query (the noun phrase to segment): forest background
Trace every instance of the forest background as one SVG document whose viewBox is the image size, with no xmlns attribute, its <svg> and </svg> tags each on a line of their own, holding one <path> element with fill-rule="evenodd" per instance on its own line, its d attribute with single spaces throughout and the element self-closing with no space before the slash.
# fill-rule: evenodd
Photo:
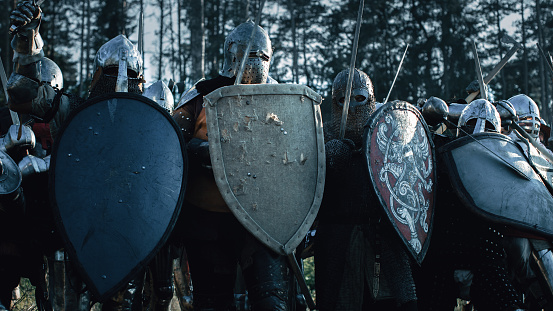
<svg viewBox="0 0 553 311">
<path fill-rule="evenodd" d="M 374 82 L 377 101 L 383 101 L 389 90 L 405 48 L 409 44 L 409 50 L 389 99 L 404 99 L 414 104 L 421 98 L 436 96 L 447 101 L 466 97 L 465 87 L 477 78 L 471 45 L 476 42 L 484 76 L 494 67 L 513 45 L 502 41 L 504 34 L 510 35 L 523 46 L 489 85 L 496 100 L 505 99 L 520 93 L 528 94 L 539 104 L 542 116 L 550 125 L 552 119 L 553 75 L 536 47 L 538 42 L 546 54 L 553 49 L 553 0 L 373 0 L 365 3 L 358 48 L 356 66 L 368 74 Z M 160 79 L 167 82 L 171 79 L 177 83 L 176 98 L 200 79 L 215 77 L 223 64 L 223 40 L 232 29 L 249 18 L 254 20 L 261 4 L 259 0 L 47 0 L 42 4 L 43 20 L 40 31 L 44 40 L 46 56 L 58 63 L 64 75 L 65 89 L 85 97 L 94 69 L 94 55 L 101 45 L 119 34 L 125 34 L 136 43 L 138 39 L 138 23 L 141 8 L 145 14 L 145 76 L 148 84 Z M 328 101 L 332 82 L 337 73 L 349 67 L 359 0 L 266 0 L 260 25 L 268 31 L 274 50 L 270 75 L 281 83 L 298 83 L 306 85 L 322 95 Z M 10 12 L 18 0 L 0 0 L 4 9 L 0 14 L 0 38 L 1 58 L 10 72 L 12 54 L 8 32 Z"/>
</svg>

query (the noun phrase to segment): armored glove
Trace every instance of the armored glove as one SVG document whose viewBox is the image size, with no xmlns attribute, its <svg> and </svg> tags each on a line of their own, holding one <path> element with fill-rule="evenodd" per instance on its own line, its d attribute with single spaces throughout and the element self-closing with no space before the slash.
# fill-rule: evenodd
<svg viewBox="0 0 553 311">
<path fill-rule="evenodd" d="M 25 1 L 18 4 L 15 10 L 13 10 L 10 16 L 10 21 L 12 25 L 11 32 L 16 34 L 12 42 L 12 47 L 17 53 L 21 54 L 34 55 L 39 54 L 42 50 L 43 42 L 39 35 L 39 28 L 41 20 L 41 9 L 29 1 Z"/>
<path fill-rule="evenodd" d="M 202 166 L 207 168 L 211 168 L 211 162 L 209 150 L 209 142 L 198 138 L 193 138 L 188 142 L 187 147 L 191 160 L 199 162 Z"/>
<path fill-rule="evenodd" d="M 480 86 L 478 81 L 477 80 L 473 80 L 466 88 L 466 92 L 469 94 L 480 91 Z M 486 85 L 484 86 L 486 89 L 487 91 L 487 87 Z"/>
<path fill-rule="evenodd" d="M 2 150 L 13 156 L 22 150 L 32 149 L 35 147 L 36 139 L 34 134 L 31 128 L 27 126 L 11 125 L 7 132 L 1 141 L 0 150 Z"/>
<path fill-rule="evenodd" d="M 35 174 L 44 173 L 48 171 L 50 166 L 50 160 L 51 156 L 49 155 L 43 158 L 36 157 L 32 155 L 28 155 L 22 159 L 18 164 L 20 170 L 23 178 Z"/>
</svg>

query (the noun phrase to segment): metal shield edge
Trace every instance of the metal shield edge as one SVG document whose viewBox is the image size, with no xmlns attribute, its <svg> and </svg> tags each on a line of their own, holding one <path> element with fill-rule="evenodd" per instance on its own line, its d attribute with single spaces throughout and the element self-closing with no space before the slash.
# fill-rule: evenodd
<svg viewBox="0 0 553 311">
<path fill-rule="evenodd" d="M 366 158 L 368 174 L 369 174 L 373 188 L 385 213 L 386 217 L 390 222 L 394 228 L 394 230 L 402 241 L 403 246 L 416 262 L 420 266 L 425 258 L 430 242 L 433 229 L 433 222 L 436 205 L 432 209 L 431 216 L 432 220 L 429 225 L 427 239 L 422 246 L 422 249 L 418 255 L 412 248 L 407 246 L 410 243 L 399 233 L 399 229 L 394 221 L 390 221 L 385 202 L 378 190 L 376 186 L 372 181 L 373 179 L 372 172 L 369 166 L 370 161 L 369 157 L 370 139 L 372 133 L 376 126 L 380 116 L 390 110 L 398 109 L 407 110 L 414 113 L 424 127 L 430 147 L 433 160 L 433 169 L 435 181 L 437 181 L 437 164 L 435 150 L 435 146 L 431 136 L 429 135 L 430 131 L 420 112 L 411 103 L 400 101 L 401 102 L 393 101 L 380 106 L 372 115 L 367 122 L 363 136 L 363 151 Z M 434 189 L 432 196 L 433 202 L 436 203 L 436 194 L 438 190 Z M 436 182 L 434 187 L 438 187 Z"/>
<path fill-rule="evenodd" d="M 438 151 L 444 158 L 445 165 L 449 173 L 449 178 L 458 196 L 466 207 L 475 214 L 491 222 L 496 223 L 510 225 L 516 228 L 538 234 L 539 235 L 545 235 L 550 238 L 553 238 L 553 231 L 546 231 L 540 230 L 534 226 L 529 225 L 518 221 L 492 214 L 478 207 L 464 186 L 457 172 L 457 167 L 451 153 L 452 150 L 462 145 L 473 141 L 473 139 L 466 137 L 465 139 L 455 140 L 440 147 Z M 512 141 L 512 139 L 502 134 L 488 133 L 476 135 L 480 138 L 491 136 L 496 136 L 506 140 Z M 536 172 L 535 174 L 539 176 L 542 184 L 541 176 Z M 514 142 L 512 143 L 514 144 L 519 145 Z M 547 188 L 545 184 L 543 186 Z"/>
<path fill-rule="evenodd" d="M 171 220 L 171 224 L 167 229 L 161 240 L 147 257 L 142 261 L 124 278 L 113 288 L 102 295 L 87 275 L 81 263 L 79 261 L 75 249 L 61 224 L 61 217 L 57 205 L 55 195 L 55 173 L 55 161 L 51 161 L 49 180 L 49 191 L 51 206 L 56 226 L 59 231 L 62 238 L 63 244 L 72 259 L 72 263 L 77 268 L 79 275 L 83 280 L 91 292 L 93 298 L 99 302 L 103 302 L 121 289 L 140 272 L 144 270 L 169 237 L 179 216 L 183 201 L 187 182 L 187 178 L 183 178 L 181 186 L 181 192 L 179 196 L 176 209 Z M 148 102 L 157 110 L 166 115 L 176 132 L 181 145 L 181 150 L 183 157 L 183 168 L 185 176 L 187 175 L 188 165 L 185 140 L 180 129 L 168 112 L 153 101 L 141 95 L 137 94 L 122 92 L 109 93 L 111 94 L 102 95 L 86 101 L 75 109 L 71 111 L 66 121 L 58 133 L 58 137 L 61 137 L 74 115 L 94 104 L 101 101 L 113 98 L 130 98 Z M 58 141 L 55 141 L 52 150 L 52 159 L 55 159 L 57 152 Z"/>
<path fill-rule="evenodd" d="M 212 92 L 204 97 L 204 102 L 206 117 L 208 119 L 217 115 L 217 102 L 219 98 L 230 96 L 265 94 L 275 94 L 280 88 L 288 88 L 289 91 L 307 97 L 313 101 L 313 111 L 316 123 L 318 154 L 318 170 L 316 192 L 308 215 L 303 221 L 301 226 L 287 243 L 281 244 L 260 228 L 252 217 L 245 213 L 239 202 L 230 189 L 226 176 L 220 172 L 224 172 L 224 165 L 219 157 L 214 157 L 214 155 L 222 155 L 222 150 L 220 142 L 210 143 L 209 146 L 212 162 L 212 166 L 219 168 L 213 170 L 217 186 L 230 209 L 235 216 L 250 233 L 252 228 L 258 228 L 259 232 L 253 235 L 258 237 L 258 240 L 277 253 L 284 255 L 288 255 L 292 253 L 305 236 L 316 218 L 323 196 L 326 168 L 324 146 L 324 136 L 322 126 L 322 118 L 320 107 L 322 100 L 321 96 L 306 86 L 293 84 L 268 84 L 254 85 L 255 89 L 251 88 L 252 85 L 244 84 L 238 86 L 230 86 L 222 87 Z M 217 122 L 207 122 L 208 129 L 208 133 L 219 133 L 219 127 Z M 259 238 L 259 234 L 264 238 Z"/>
</svg>

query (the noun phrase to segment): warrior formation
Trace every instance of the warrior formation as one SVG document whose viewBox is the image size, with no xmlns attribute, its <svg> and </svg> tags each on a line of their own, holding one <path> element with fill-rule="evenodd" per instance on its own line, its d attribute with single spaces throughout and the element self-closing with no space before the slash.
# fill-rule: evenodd
<svg viewBox="0 0 553 311">
<path fill-rule="evenodd" d="M 373 310 L 473 310 L 482 311 L 553 310 L 553 219 L 553 153 L 548 149 L 550 130 L 533 99 L 525 94 L 510 94 L 508 99 L 493 100 L 486 86 L 519 47 L 503 59 L 488 77 L 482 78 L 476 52 L 478 79 L 467 87 L 468 98 L 445 101 L 431 94 L 414 104 L 401 99 L 377 103 L 371 72 L 351 67 L 336 74 L 329 91 L 329 118 L 322 119 L 322 97 L 305 85 L 279 83 L 269 75 L 274 49 L 267 30 L 250 20 L 237 24 L 226 36 L 220 73 L 177 95 L 173 81 L 145 81 L 142 50 L 122 34 L 105 42 L 96 53 L 92 80 L 85 99 L 64 90 L 63 73 L 55 62 L 45 56 L 40 26 L 44 14 L 35 0 L 19 2 L 10 15 L 14 67 L 9 78 L 0 70 L 7 101 L 0 114 L 0 311 L 13 309 L 12 299 L 21 278 L 28 278 L 35 287 L 36 306 L 39 311 L 140 310 L 195 310 L 199 311 L 322 310 L 350 311 Z M 308 288 L 303 275 L 302 259 L 314 257 L 315 288 Z"/>
</svg>

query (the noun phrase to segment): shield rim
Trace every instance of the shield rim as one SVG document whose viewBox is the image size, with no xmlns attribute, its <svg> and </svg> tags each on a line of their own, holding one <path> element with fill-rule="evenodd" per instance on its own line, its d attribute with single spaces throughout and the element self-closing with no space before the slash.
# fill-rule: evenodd
<svg viewBox="0 0 553 311">
<path fill-rule="evenodd" d="M 103 302 L 118 291 L 130 280 L 137 276 L 139 272 L 146 268 L 148 264 L 158 252 L 168 239 L 173 230 L 180 213 L 184 198 L 187 181 L 188 163 L 185 140 L 180 129 L 174 120 L 166 110 L 150 99 L 138 94 L 123 92 L 112 92 L 114 93 L 103 94 L 87 100 L 72 111 L 70 113 L 60 129 L 57 137 L 61 137 L 76 115 L 83 110 L 100 102 L 114 98 L 133 99 L 147 104 L 160 112 L 167 118 L 177 134 L 183 158 L 183 177 L 181 185 L 181 191 L 178 198 L 176 207 L 169 225 L 161 239 L 150 253 L 141 261 L 119 282 L 115 284 L 112 288 L 101 294 L 90 277 L 89 277 L 80 261 L 76 251 L 61 221 L 61 215 L 59 211 L 55 194 L 55 177 L 56 161 L 51 161 L 49 177 L 49 189 L 50 203 L 52 210 L 56 227 L 62 238 L 63 246 L 68 253 L 79 274 L 95 299 L 99 302 Z M 55 139 L 52 149 L 51 159 L 56 159 L 60 139 Z"/>
<path fill-rule="evenodd" d="M 474 141 L 468 135 L 454 140 L 444 145 L 437 150 L 443 157 L 448 173 L 450 182 L 452 183 L 455 192 L 465 207 L 474 214 L 480 216 L 493 223 L 508 225 L 526 231 L 541 235 L 545 235 L 553 239 L 553 231 L 547 232 L 542 230 L 538 230 L 536 227 L 501 216 L 490 213 L 478 207 L 464 186 L 462 181 L 458 173 L 457 166 L 450 151 Z M 485 132 L 487 133 L 482 133 L 472 134 L 473 137 L 479 140 L 491 137 L 499 138 L 512 144 L 524 154 L 524 153 L 518 144 L 511 138 L 502 134 Z M 528 163 L 544 187 L 549 191 L 547 187 L 544 183 L 541 177 L 533 166 Z"/>
<path fill-rule="evenodd" d="M 316 218 L 322 200 L 326 170 L 324 146 L 324 138 L 320 105 L 322 101 L 322 97 L 307 86 L 292 84 L 242 84 L 222 87 L 204 96 L 204 103 L 208 133 L 220 133 L 218 122 L 210 122 L 211 116 L 217 116 L 217 103 L 220 98 L 232 96 L 267 95 L 283 94 L 282 92 L 276 93 L 276 89 L 285 88 L 296 94 L 308 97 L 312 102 L 313 112 L 316 134 L 318 168 L 316 186 L 312 204 L 307 214 L 296 231 L 286 243 L 282 244 L 272 237 L 258 225 L 256 221 L 247 213 L 233 194 L 226 177 L 222 156 L 221 141 L 217 139 L 210 141 L 209 146 L 213 171 L 216 183 L 221 194 L 232 213 L 245 228 L 262 243 L 274 251 L 282 255 L 288 255 L 292 253 L 305 236 Z"/>
<path fill-rule="evenodd" d="M 429 128 L 421 114 L 412 104 L 402 101 L 394 101 L 383 105 L 371 115 L 365 126 L 363 138 L 363 153 L 364 151 L 367 166 L 366 166 L 372 185 L 372 189 L 376 194 L 387 218 L 394 228 L 394 230 L 403 242 L 403 246 L 417 263 L 420 266 L 424 260 L 430 244 L 433 229 L 436 204 L 436 197 L 438 189 L 437 174 L 437 164 L 435 150 L 435 146 Z M 372 134 L 376 127 L 377 122 L 381 116 L 391 110 L 406 110 L 415 114 L 425 130 L 430 147 L 432 158 L 432 171 L 435 189 L 432 193 L 432 199 L 433 205 L 430 217 L 432 220 L 430 223 L 427 237 L 419 254 L 415 253 L 404 236 L 399 233 L 399 229 L 395 221 L 392 221 L 386 202 L 374 182 L 374 177 L 371 169 L 370 152 L 370 143 Z"/>
</svg>

